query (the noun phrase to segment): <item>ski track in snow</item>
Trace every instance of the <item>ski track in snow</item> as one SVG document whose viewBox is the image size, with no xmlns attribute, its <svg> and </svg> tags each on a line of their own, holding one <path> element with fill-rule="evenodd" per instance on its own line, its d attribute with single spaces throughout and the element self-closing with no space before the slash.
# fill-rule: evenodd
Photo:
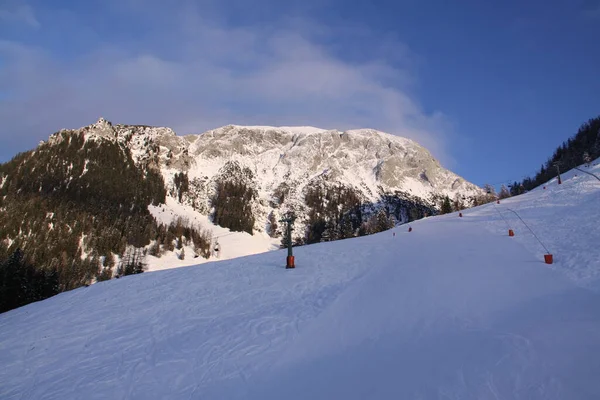
<svg viewBox="0 0 600 400">
<path fill-rule="evenodd" d="M 465 211 L 460 219 L 456 213 L 414 222 L 411 234 L 404 226 L 372 236 L 295 248 L 297 269 L 285 270 L 285 250 L 122 278 L 78 289 L 0 315 L 0 399 L 389 399 L 600 399 L 600 295 L 597 284 L 600 275 L 599 216 L 600 181 L 567 173 L 561 186 L 552 183 L 524 195 Z M 540 244 L 507 213 L 516 235 L 508 238 L 506 225 L 494 210 L 516 209 L 555 255 L 555 265 L 544 265 Z"/>
</svg>

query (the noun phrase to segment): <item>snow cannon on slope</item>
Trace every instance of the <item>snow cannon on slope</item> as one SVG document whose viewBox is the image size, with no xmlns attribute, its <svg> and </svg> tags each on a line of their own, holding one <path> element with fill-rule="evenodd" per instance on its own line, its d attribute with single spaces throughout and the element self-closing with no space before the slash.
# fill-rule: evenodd
<svg viewBox="0 0 600 400">
<path fill-rule="evenodd" d="M 295 259 L 293 255 L 292 246 L 292 238 L 291 233 L 293 229 L 293 224 L 297 216 L 292 212 L 288 212 L 286 216 L 279 221 L 286 224 L 286 238 L 288 253 L 286 260 L 286 269 L 295 269 Z"/>
</svg>

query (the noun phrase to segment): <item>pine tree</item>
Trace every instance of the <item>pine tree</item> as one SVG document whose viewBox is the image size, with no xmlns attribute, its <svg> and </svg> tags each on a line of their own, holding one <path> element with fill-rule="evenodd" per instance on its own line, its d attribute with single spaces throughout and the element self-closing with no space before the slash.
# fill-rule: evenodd
<svg viewBox="0 0 600 400">
<path fill-rule="evenodd" d="M 388 216 L 385 210 L 384 209 L 380 209 L 377 215 L 376 219 L 375 232 L 381 232 L 392 228 L 393 226 L 393 222 Z"/>
<path fill-rule="evenodd" d="M 142 253 L 142 249 L 136 249 L 136 256 L 134 260 L 133 271 L 134 275 L 135 274 L 143 273 L 146 268 L 146 265 L 144 261 L 144 254 Z"/>
<path fill-rule="evenodd" d="M 161 238 L 159 237 L 157 237 L 153 245 L 150 247 L 149 254 L 156 257 L 160 257 L 161 255 Z"/>
<path fill-rule="evenodd" d="M 178 199 L 181 203 L 183 194 L 189 191 L 189 182 L 187 173 L 179 172 L 181 173 L 175 174 L 173 181 L 175 185 L 176 190 Z"/>
<path fill-rule="evenodd" d="M 96 279 L 98 282 L 112 279 L 112 269 L 106 266 L 103 266 L 96 277 Z"/>
<path fill-rule="evenodd" d="M 275 215 L 273 211 L 271 211 L 268 216 L 269 227 L 268 228 L 268 233 L 270 237 L 275 237 L 277 234 L 278 225 L 276 219 Z"/>
<path fill-rule="evenodd" d="M 354 231 L 351 218 L 347 216 L 342 219 L 340 231 L 340 239 L 349 238 L 354 237 Z"/>
<path fill-rule="evenodd" d="M 450 200 L 448 196 L 445 196 L 441 207 L 441 213 L 443 214 L 447 214 L 452 212 L 452 206 Z"/>
<path fill-rule="evenodd" d="M 409 218 L 408 222 L 411 222 L 416 220 L 420 218 L 420 214 L 419 209 L 415 207 L 411 207 L 409 213 Z"/>
<path fill-rule="evenodd" d="M 4 263 L 0 264 L 0 313 L 18 307 L 23 303 L 23 299 L 22 266 L 23 255 L 19 247 L 17 248 Z"/>
<path fill-rule="evenodd" d="M 598 129 L 598 131 L 596 135 L 596 139 L 593 147 L 594 157 L 600 157 L 600 129 Z"/>
<path fill-rule="evenodd" d="M 42 300 L 52 296 L 59 292 L 59 276 L 57 270 L 52 267 L 38 270 L 26 262 L 24 254 L 18 247 L 3 263 L 0 263 L 0 313 L 16 308 L 34 301 Z"/>
<path fill-rule="evenodd" d="M 585 164 L 589 167 L 592 161 L 592 159 L 589 153 L 587 151 L 583 153 L 583 160 Z"/>
<path fill-rule="evenodd" d="M 332 238 L 332 228 L 331 223 L 327 223 L 325 224 L 325 228 L 323 231 L 321 235 L 320 241 L 323 242 L 328 242 L 336 239 Z"/>
<path fill-rule="evenodd" d="M 463 210 L 465 207 L 461 196 L 457 193 L 454 200 L 454 211 L 456 211 Z"/>
</svg>

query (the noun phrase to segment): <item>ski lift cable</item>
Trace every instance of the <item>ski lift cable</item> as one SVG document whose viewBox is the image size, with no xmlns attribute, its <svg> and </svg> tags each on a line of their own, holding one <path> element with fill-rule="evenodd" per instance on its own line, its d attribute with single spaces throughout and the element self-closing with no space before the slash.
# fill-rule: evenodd
<svg viewBox="0 0 600 400">
<path fill-rule="evenodd" d="M 513 179 L 509 179 L 501 181 L 499 181 L 495 183 L 490 183 L 486 182 L 483 184 L 478 186 L 484 187 L 487 183 L 488 184 L 492 186 L 495 186 L 503 184 L 509 184 L 509 185 L 515 182 L 519 183 L 519 181 L 523 181 L 524 179 L 532 177 L 530 176 L 532 175 L 525 174 L 518 180 Z M 534 173 L 534 174 L 535 175 L 537 172 Z"/>
<path fill-rule="evenodd" d="M 508 221 L 502 214 L 498 209 L 495 202 L 493 204 L 494 208 L 498 214 L 504 221 L 506 223 L 507 227 L 510 231 L 511 228 L 510 225 Z"/>
<path fill-rule="evenodd" d="M 541 245 L 546 251 L 548 255 L 549 254 L 550 254 L 549 250 L 547 248 L 542 242 L 539 238 L 533 231 L 525 222 L 517 212 L 509 208 L 505 209 L 515 214 L 528 229 Z"/>
<path fill-rule="evenodd" d="M 523 182 L 522 181 L 527 178 L 531 178 L 531 176 L 535 176 L 539 171 L 540 170 L 536 170 L 531 173 L 527 173 L 522 175 L 522 177 L 518 180 L 512 179 L 508 179 L 494 183 L 491 183 L 485 182 L 481 185 L 478 186 L 482 187 L 488 184 L 492 186 L 496 186 L 502 184 L 511 184 L 515 182 L 519 183 L 519 181 Z"/>
<path fill-rule="evenodd" d="M 582 172 L 592 176 L 599 180 L 600 182 L 600 177 L 599 177 L 596 175 L 592 173 L 581 169 L 577 167 L 574 167 L 574 169 L 575 169 Z"/>
</svg>

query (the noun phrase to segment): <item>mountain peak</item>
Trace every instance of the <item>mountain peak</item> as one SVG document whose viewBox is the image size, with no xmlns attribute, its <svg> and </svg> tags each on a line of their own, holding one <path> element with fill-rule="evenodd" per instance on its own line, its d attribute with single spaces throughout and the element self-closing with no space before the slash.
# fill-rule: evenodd
<svg viewBox="0 0 600 400">
<path fill-rule="evenodd" d="M 104 118 L 103 117 L 99 117 L 99 118 L 95 124 L 92 125 L 101 126 L 112 126 L 112 123 Z"/>
<path fill-rule="evenodd" d="M 84 128 L 83 127 L 83 131 L 89 134 L 93 137 L 95 136 L 100 137 L 111 138 L 115 137 L 115 131 L 111 122 L 106 120 L 101 116 L 97 121 L 97 122 Z"/>
<path fill-rule="evenodd" d="M 358 128 L 345 130 L 333 129 L 328 129 L 311 126 L 279 126 L 257 125 L 241 125 L 231 124 L 204 132 L 209 135 L 218 135 L 230 138 L 231 135 L 248 133 L 248 131 L 257 133 L 259 138 L 267 134 L 267 137 L 277 137 L 280 135 L 285 135 L 305 137 L 325 135 L 337 135 L 344 140 L 355 139 L 366 141 L 376 137 L 379 144 L 385 146 L 390 146 L 390 142 L 406 147 L 417 147 L 422 148 L 422 146 L 414 140 L 401 136 L 384 132 L 373 128 Z"/>
<path fill-rule="evenodd" d="M 142 125 L 114 125 L 101 116 L 96 123 L 74 131 L 82 134 L 88 139 L 96 140 L 100 138 L 119 141 L 130 149 L 136 162 L 153 165 L 162 170 L 165 181 L 170 182 L 175 171 L 187 172 L 190 180 L 215 180 L 220 170 L 231 160 L 253 171 L 259 193 L 264 204 L 269 204 L 273 195 L 273 190 L 286 182 L 294 182 L 296 195 L 287 197 L 301 203 L 306 188 L 310 187 L 315 179 L 327 176 L 328 181 L 337 182 L 356 189 L 365 198 L 376 201 L 381 190 L 405 192 L 425 200 L 434 195 L 447 195 L 453 198 L 458 194 L 470 196 L 479 194 L 480 189 L 453 173 L 443 168 L 427 149 L 410 139 L 369 128 L 345 130 L 327 129 L 310 126 L 227 125 L 197 135 L 177 136 L 171 129 Z M 203 194 L 194 200 L 194 204 L 204 203 L 202 209 L 209 210 L 211 193 L 199 187 Z M 270 211 L 264 208 L 263 213 Z"/>
</svg>

